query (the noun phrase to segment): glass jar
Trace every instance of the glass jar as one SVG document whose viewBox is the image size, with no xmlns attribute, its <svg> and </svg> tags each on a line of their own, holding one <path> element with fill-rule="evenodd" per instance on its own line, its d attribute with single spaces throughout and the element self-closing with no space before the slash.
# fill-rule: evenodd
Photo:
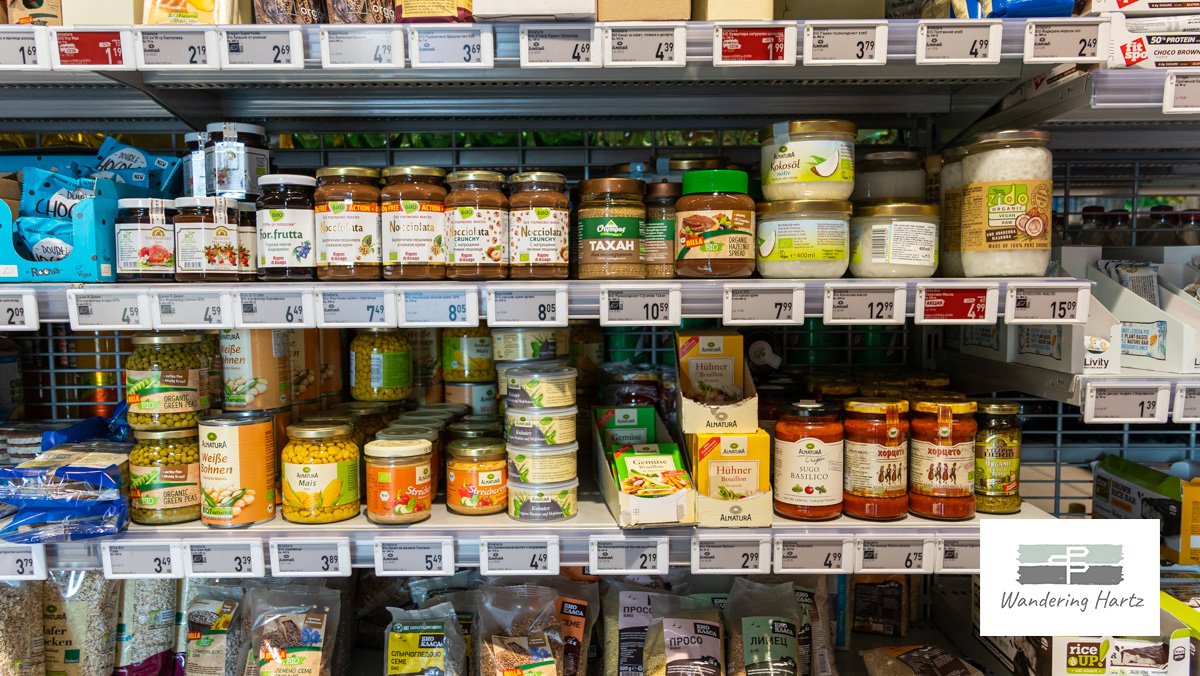
<svg viewBox="0 0 1200 676">
<path fill-rule="evenodd" d="M 269 172 L 269 139 L 264 127 L 251 124 L 227 122 L 216 122 L 208 125 L 206 129 L 206 167 L 208 195 L 242 200 L 256 196 L 262 192 L 257 179 Z"/>
<path fill-rule="evenodd" d="M 398 329 L 369 328 L 359 330 L 350 347 L 350 393 L 357 401 L 400 401 L 412 395 L 412 355 L 408 342 Z"/>
<path fill-rule="evenodd" d="M 317 171 L 317 186 L 314 197 L 317 238 L 317 275 L 318 279 L 349 280 L 380 280 L 382 260 L 380 245 L 381 236 L 379 170 L 359 167 L 325 167 Z"/>
<path fill-rule="evenodd" d="M 833 403 L 840 407 L 846 400 L 859 395 L 859 384 L 853 380 L 842 378 L 823 378 L 813 382 L 810 387 L 811 393 L 817 401 Z"/>
<path fill-rule="evenodd" d="M 238 204 L 237 247 L 237 264 L 239 281 L 254 281 L 258 274 L 258 240 L 256 218 L 256 202 L 242 202 Z"/>
<path fill-rule="evenodd" d="M 1051 231 L 1053 159 L 1047 147 L 1049 134 L 1039 131 L 1000 131 L 974 136 L 966 146 L 967 154 L 963 160 L 963 187 L 961 248 L 964 273 L 966 277 L 1044 276 L 1051 254 Z"/>
<path fill-rule="evenodd" d="M 381 440 L 423 439 L 430 442 L 435 470 L 436 470 L 444 466 L 443 450 L 446 443 L 440 427 L 422 424 L 399 424 L 397 420 L 387 427 L 379 431 L 375 438 Z M 440 475 L 435 471 L 435 489 Z"/>
<path fill-rule="evenodd" d="M 207 408 L 216 409 L 223 408 L 224 387 L 223 380 L 223 366 L 220 348 L 220 330 L 207 330 L 201 332 L 201 340 L 200 345 L 201 351 L 207 360 Z"/>
<path fill-rule="evenodd" d="M 432 403 L 416 409 L 418 411 L 447 411 L 453 414 L 455 421 L 462 419 L 470 414 L 470 407 L 462 404 L 450 402 L 443 402 L 439 403 Z"/>
<path fill-rule="evenodd" d="M 174 230 L 175 204 L 173 200 L 149 199 L 119 199 L 115 225 L 117 257 L 116 273 L 118 281 L 174 281 L 176 273 L 175 238 Z"/>
<path fill-rule="evenodd" d="M 125 361 L 125 376 L 126 399 L 129 405 L 127 420 L 134 430 L 164 430 L 196 428 L 201 410 L 208 408 L 207 380 L 208 361 L 200 345 L 202 338 L 200 334 L 162 333 L 142 333 L 132 337 L 133 352 Z"/>
<path fill-rule="evenodd" d="M 358 515 L 360 509 L 359 474 L 360 450 L 351 437 L 352 429 L 347 425 L 302 424 L 290 425 L 287 429 L 289 441 L 282 451 L 282 486 L 283 496 L 282 513 L 288 521 L 300 523 L 332 523 L 352 518 Z"/>
<path fill-rule="evenodd" d="M 579 223 L 577 231 L 579 258 L 578 273 L 580 279 L 645 279 L 646 272 L 641 253 L 642 232 L 646 219 L 646 208 L 643 201 L 644 183 L 636 179 L 607 178 L 585 180 L 578 186 L 582 197 L 578 212 Z"/>
<path fill-rule="evenodd" d="M 1138 237 L 1138 244 L 1149 246 L 1171 246 L 1179 243 L 1177 236 L 1178 218 L 1173 207 L 1166 205 L 1155 205 L 1150 207 L 1150 215 L 1146 233 Z"/>
<path fill-rule="evenodd" d="M 477 439 L 462 439 L 451 442 L 448 447 L 447 472 L 447 508 L 453 512 L 470 515 L 484 515 L 497 513 L 507 510 L 507 455 L 504 441 L 497 438 L 481 438 Z"/>
<path fill-rule="evenodd" d="M 451 440 L 466 439 L 473 439 L 489 437 L 500 437 L 504 435 L 504 424 L 497 422 L 469 422 L 459 421 L 449 425 L 448 430 Z"/>
<path fill-rule="evenodd" d="M 369 440 L 359 427 L 359 416 L 348 412 L 337 413 L 327 412 L 319 415 L 306 416 L 299 421 L 302 423 L 329 426 L 347 426 L 351 428 L 350 438 L 362 449 Z"/>
<path fill-rule="evenodd" d="M 129 518 L 135 523 L 147 525 L 173 524 L 194 521 L 200 519 L 201 501 L 199 482 L 199 456 L 198 429 L 194 428 L 166 431 L 139 430 L 134 432 L 135 444 L 129 455 Z"/>
<path fill-rule="evenodd" d="M 509 176 L 511 212 L 509 234 L 510 278 L 515 279 L 567 279 L 569 270 L 569 223 L 570 207 L 566 192 L 566 178 L 561 174 L 546 172 L 529 172 Z"/>
<path fill-rule="evenodd" d="M 1092 205 L 1081 208 L 1081 223 L 1072 240 L 1072 244 L 1087 246 L 1102 246 L 1106 243 L 1107 227 L 1104 207 L 1099 205 Z"/>
<path fill-rule="evenodd" d="M 491 334 L 487 328 L 482 326 L 471 328 L 447 328 L 442 331 L 442 372 L 444 381 L 448 383 L 470 382 L 475 383 L 494 383 L 497 378 Z"/>
<path fill-rule="evenodd" d="M 927 397 L 915 401 L 912 405 L 909 469 L 909 509 L 912 514 L 940 520 L 965 520 L 975 515 L 974 474 L 977 424 L 974 418 L 976 403 L 972 401 Z"/>
<path fill-rule="evenodd" d="M 447 240 L 445 206 L 447 191 L 443 184 L 446 172 L 440 168 L 420 166 L 393 166 L 383 170 L 384 185 L 381 200 L 383 240 L 382 244 L 383 278 L 389 280 L 443 280 L 446 275 Z"/>
<path fill-rule="evenodd" d="M 964 277 L 961 258 L 961 238 L 962 228 L 961 221 L 963 190 L 963 173 L 962 160 L 966 153 L 965 147 L 957 146 L 947 149 L 943 154 L 943 164 L 939 177 L 939 186 L 941 225 L 939 237 L 940 248 L 939 255 L 939 275 L 943 277 Z"/>
<path fill-rule="evenodd" d="M 423 439 L 393 439 L 389 440 L 378 440 L 368 443 L 364 452 L 366 467 L 366 516 L 373 522 L 383 524 L 406 524 L 427 520 L 431 513 L 433 494 L 433 459 L 431 442 Z"/>
<path fill-rule="evenodd" d="M 332 411 L 336 413 L 348 413 L 358 416 L 358 428 L 367 439 L 374 438 L 378 431 L 388 426 L 388 415 L 387 406 L 384 402 L 366 401 L 352 401 L 339 404 Z"/>
<path fill-rule="evenodd" d="M 889 203 L 857 207 L 850 224 L 850 257 L 849 268 L 852 275 L 859 278 L 931 278 L 938 266 L 938 208 L 933 205 L 906 203 Z"/>
<path fill-rule="evenodd" d="M 924 166 L 924 159 L 920 153 L 911 151 L 880 151 L 866 153 L 856 167 L 855 185 L 851 200 L 857 204 L 867 202 L 924 202 L 926 198 L 926 176 Z"/>
<path fill-rule="evenodd" d="M 793 200 L 758 203 L 758 210 L 756 263 L 759 274 L 767 278 L 804 279 L 835 279 L 843 276 L 849 264 L 849 221 L 853 206 L 846 201 Z"/>
<path fill-rule="evenodd" d="M 975 438 L 974 453 L 975 460 L 974 489 L 977 512 L 994 514 L 1010 514 L 1019 512 L 1021 508 L 1021 498 L 1019 489 L 1022 433 L 1019 415 L 1021 411 L 1019 403 L 1010 401 L 984 399 L 978 402 L 978 431 Z"/>
<path fill-rule="evenodd" d="M 237 255 L 237 214 L 234 209 L 235 203 L 225 198 L 214 198 L 204 197 L 190 198 L 184 197 L 175 200 L 176 214 L 173 220 L 175 236 L 176 281 L 238 281 Z"/>
<path fill-rule="evenodd" d="M 857 135 L 857 125 L 844 120 L 796 120 L 775 124 L 760 133 L 762 190 L 767 201 L 819 199 L 823 200 L 846 200 L 850 198 L 855 185 L 855 143 Z"/>
<path fill-rule="evenodd" d="M 642 231 L 642 255 L 648 279 L 675 277 L 674 244 L 674 234 L 676 230 L 676 217 L 675 204 L 682 195 L 682 187 L 680 183 L 663 181 L 647 183 L 645 200 L 646 210 L 646 221 Z"/>
<path fill-rule="evenodd" d="M 503 192 L 505 181 L 503 174 L 489 171 L 459 171 L 449 175 L 446 180 L 450 190 L 445 199 L 448 244 L 447 249 L 447 279 L 476 281 L 505 279 L 509 277 L 510 265 L 509 248 L 510 204 Z"/>
<path fill-rule="evenodd" d="M 183 195 L 191 197 L 201 197 L 209 194 L 208 188 L 210 179 L 206 165 L 206 153 L 204 149 L 207 144 L 208 136 L 207 132 L 191 132 L 184 135 L 184 139 L 188 152 L 181 161 L 183 176 Z"/>
<path fill-rule="evenodd" d="M 845 437 L 843 510 L 846 515 L 866 520 L 891 521 L 905 518 L 908 512 L 908 447 L 909 425 L 906 414 L 909 408 L 907 401 L 887 399 L 852 399 L 845 402 L 846 416 L 844 422 Z"/>
<path fill-rule="evenodd" d="M 1193 246 L 1200 245 L 1200 210 L 1194 209 L 1188 209 L 1180 212 L 1178 226 L 1180 229 L 1178 236 L 1180 243 L 1186 246 Z"/>
<path fill-rule="evenodd" d="M 705 278 L 742 278 L 751 276 L 755 269 L 755 203 L 748 195 L 748 177 L 745 172 L 730 170 L 689 171 L 683 178 L 683 196 L 676 204 L 675 263 L 677 276 Z"/>
<path fill-rule="evenodd" d="M 314 197 L 316 179 L 308 176 L 287 174 L 270 174 L 258 179 L 263 192 L 257 203 L 257 248 L 258 252 L 257 277 L 263 281 L 316 280 L 316 231 Z"/>
<path fill-rule="evenodd" d="M 844 431 L 840 417 L 841 409 L 840 403 L 807 401 L 797 401 L 784 405 L 774 430 L 774 509 L 776 513 L 790 519 L 809 521 L 820 521 L 836 518 L 842 514 Z"/>
</svg>

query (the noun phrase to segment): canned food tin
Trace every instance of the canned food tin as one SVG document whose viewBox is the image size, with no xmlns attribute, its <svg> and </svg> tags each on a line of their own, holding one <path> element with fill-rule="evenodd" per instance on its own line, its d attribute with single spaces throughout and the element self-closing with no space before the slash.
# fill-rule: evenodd
<svg viewBox="0 0 1200 676">
<path fill-rule="evenodd" d="M 201 418 L 199 422 L 201 510 L 201 521 L 212 528 L 239 528 L 269 521 L 275 517 L 275 474 L 277 465 L 272 417 L 264 413 L 251 415 L 220 415 Z"/>
<path fill-rule="evenodd" d="M 469 406 L 473 414 L 488 413 L 496 413 L 498 409 L 497 404 L 496 385 L 491 383 L 445 383 L 445 398 L 448 403 L 459 403 Z"/>
<path fill-rule="evenodd" d="M 492 330 L 494 360 L 499 361 L 508 361 L 513 362 L 566 357 L 570 346 L 564 343 L 559 350 L 556 340 L 556 330 L 539 328 L 505 328 Z"/>
<path fill-rule="evenodd" d="M 569 407 L 534 409 L 505 408 L 505 438 L 509 443 L 530 446 L 550 446 L 575 442 L 577 438 L 577 423 L 578 407 Z"/>
<path fill-rule="evenodd" d="M 524 408 L 553 408 L 574 406 L 576 402 L 576 384 L 577 372 L 575 368 L 555 369 L 531 368 L 510 369 L 507 374 L 506 406 Z"/>
<path fill-rule="evenodd" d="M 292 402 L 291 361 L 292 342 L 289 329 L 223 329 L 220 336 L 220 351 L 222 355 L 224 387 L 223 396 L 225 408 L 235 410 L 269 410 L 287 406 Z"/>
</svg>

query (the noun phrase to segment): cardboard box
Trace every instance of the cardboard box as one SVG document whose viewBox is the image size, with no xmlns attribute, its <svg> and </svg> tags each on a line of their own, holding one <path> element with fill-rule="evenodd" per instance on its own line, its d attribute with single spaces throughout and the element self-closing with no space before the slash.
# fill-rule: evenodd
<svg viewBox="0 0 1200 676">
<path fill-rule="evenodd" d="M 1119 12 L 1129 15 L 1171 15 L 1194 14 L 1200 13 L 1200 0 L 1076 0 L 1074 6 L 1074 16 L 1095 16 L 1102 13 Z"/>
<path fill-rule="evenodd" d="M 744 367 L 743 378 L 746 398 L 734 403 L 710 405 L 695 401 L 684 396 L 681 390 L 678 396 L 677 406 L 680 426 L 683 432 L 688 433 L 716 432 L 749 434 L 758 430 L 758 398 L 748 367 Z"/>
<path fill-rule="evenodd" d="M 675 332 L 677 359 L 679 368 L 680 390 L 686 397 L 702 403 L 711 404 L 732 403 L 745 398 L 744 357 L 744 344 L 742 334 L 730 329 L 717 328 L 704 330 L 683 330 Z"/>
<path fill-rule="evenodd" d="M 645 2 L 645 0 L 597 0 L 597 17 L 599 21 L 676 21 L 689 20 L 691 16 L 691 0 L 658 0 L 654 2 Z"/>
<path fill-rule="evenodd" d="M 1126 23 L 1126 17 L 1120 13 L 1105 14 L 1110 20 L 1110 46 L 1107 68 L 1179 68 L 1200 66 L 1200 33 L 1192 31 L 1150 32 L 1131 32 Z"/>
<path fill-rule="evenodd" d="M 656 419 L 657 415 L 653 407 L 623 407 L 621 408 L 606 408 L 597 410 L 595 424 L 599 432 L 599 438 L 602 443 L 598 448 L 607 451 L 610 446 L 617 445 L 657 443 Z M 664 443 L 670 441 L 668 437 L 663 439 Z"/>
<path fill-rule="evenodd" d="M 618 483 L 611 470 L 600 434 L 600 421 L 616 419 L 619 409 L 601 408 L 595 410 L 595 421 L 591 426 L 599 487 L 607 507 L 620 528 L 638 528 L 696 524 L 696 491 L 692 488 L 685 489 L 670 495 L 652 498 L 635 496 L 622 492 Z M 661 442 L 672 442 L 671 433 L 661 418 L 656 415 L 654 421 L 654 436 Z"/>
<path fill-rule="evenodd" d="M 143 4 L 141 0 L 107 0 L 100 2 L 93 0 L 61 0 L 63 25 L 70 26 L 93 25 L 131 25 L 140 23 L 143 12 Z"/>
<path fill-rule="evenodd" d="M 11 175 L 11 177 L 0 178 L 0 199 L 19 201 L 21 196 L 21 186 L 19 177 L 16 175 Z M 17 213 L 14 210 L 14 215 Z"/>
<path fill-rule="evenodd" d="M 700 495 L 726 500 L 748 497 L 771 490 L 771 440 L 764 430 L 759 429 L 750 434 L 707 433 L 685 434 L 685 440 L 694 482 Z"/>
<path fill-rule="evenodd" d="M 827 0 L 775 0 L 775 19 L 819 19 L 885 19 L 885 0 L 842 0 L 838 3 Z"/>
<path fill-rule="evenodd" d="M 1093 518 L 1134 519 L 1160 519 L 1160 557 L 1184 565 L 1200 564 L 1200 532 L 1193 530 L 1193 523 L 1200 518 L 1200 479 L 1185 480 L 1116 456 L 1104 456 L 1094 469 L 1093 492 Z"/>
<path fill-rule="evenodd" d="M 997 320 L 995 325 L 946 326 L 946 347 L 956 349 L 962 354 L 1005 362 L 1013 361 L 1015 357 L 1015 345 L 1012 344 L 1011 334 L 1001 320 Z"/>
<path fill-rule="evenodd" d="M 506 22 L 515 21 L 565 22 L 570 21 L 595 21 L 597 14 L 596 0 L 474 0 L 473 14 L 477 20 Z"/>
<path fill-rule="evenodd" d="M 736 21 L 771 20 L 774 16 L 774 0 L 692 0 L 692 19 L 700 21 Z"/>
<path fill-rule="evenodd" d="M 8 16 L 8 22 L 12 24 L 23 24 L 47 26 L 57 26 L 63 24 L 63 9 L 61 0 L 45 0 L 34 7 L 29 7 L 27 3 L 21 2 L 9 2 L 5 1 L 9 5 Z"/>
<path fill-rule="evenodd" d="M 1089 304 L 1088 321 L 1084 324 L 1008 325 L 1010 344 L 1015 345 L 1014 362 L 1072 374 L 1109 375 L 1121 373 L 1121 323 L 1094 297 Z"/>
<path fill-rule="evenodd" d="M 1093 294 L 1121 323 L 1121 365 L 1125 367 L 1175 373 L 1200 373 L 1200 304 L 1195 304 L 1159 285 L 1161 307 L 1154 305 L 1132 291 L 1122 286 L 1093 265 L 1088 265 L 1087 278 L 1095 282 Z"/>
</svg>

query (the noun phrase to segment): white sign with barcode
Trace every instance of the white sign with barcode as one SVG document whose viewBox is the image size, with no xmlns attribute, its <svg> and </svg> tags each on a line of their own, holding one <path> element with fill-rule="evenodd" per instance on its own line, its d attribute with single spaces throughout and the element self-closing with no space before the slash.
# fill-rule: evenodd
<svg viewBox="0 0 1200 676">
<path fill-rule="evenodd" d="M 885 65 L 887 61 L 888 39 L 888 27 L 886 22 L 839 22 L 807 21 L 804 25 L 803 65 Z"/>
<path fill-rule="evenodd" d="M 358 289 L 342 291 L 322 290 L 318 287 L 316 300 L 319 311 L 317 315 L 317 326 L 321 328 L 365 328 L 396 327 L 398 322 L 395 292 L 391 288 L 372 289 Z"/>
<path fill-rule="evenodd" d="M 1140 385 L 1131 384 L 1114 385 L 1087 383 L 1084 390 L 1083 414 L 1085 423 L 1165 423 L 1168 419 L 1171 394 L 1171 386 L 1166 384 L 1154 385 L 1150 384 Z"/>
<path fill-rule="evenodd" d="M 49 32 L 45 27 L 27 26 L 0 26 L 0 70 L 18 70 L 22 71 L 39 70 L 48 70 L 51 66 Z"/>
<path fill-rule="evenodd" d="M 350 541 L 344 537 L 318 540 L 282 539 L 272 539 L 269 544 L 272 575 L 276 577 L 349 577 L 352 573 Z"/>
<path fill-rule="evenodd" d="M 316 326 L 315 297 L 312 291 L 300 290 L 280 290 L 248 291 L 240 290 L 235 292 L 234 305 L 234 322 L 238 328 L 312 328 Z"/>
<path fill-rule="evenodd" d="M 44 545 L 38 544 L 15 544 L 1 543 L 0 548 L 0 580 L 43 580 L 47 578 L 47 570 Z"/>
<path fill-rule="evenodd" d="M 487 289 L 487 324 L 493 327 L 531 327 L 542 326 L 563 327 L 568 325 L 568 292 L 566 287 L 530 288 L 514 288 L 492 287 Z"/>
<path fill-rule="evenodd" d="M 1164 85 L 1162 110 L 1164 114 L 1189 114 L 1200 113 L 1200 73 L 1170 70 L 1167 74 Z"/>
<path fill-rule="evenodd" d="M 410 539 L 405 538 L 375 538 L 374 543 L 375 571 L 377 576 L 449 576 L 454 574 L 455 566 L 454 542 L 451 538 Z"/>
<path fill-rule="evenodd" d="M 577 67 L 592 68 L 601 67 L 603 62 L 601 29 L 593 26 L 546 25 L 542 26 L 520 26 L 520 56 L 522 68 L 566 68 Z"/>
<path fill-rule="evenodd" d="M 1003 26 L 1000 20 L 956 20 L 921 20 L 918 26 L 916 61 L 917 65 L 932 64 L 998 64 L 1001 58 Z"/>
<path fill-rule="evenodd" d="M 653 288 L 637 287 L 605 287 L 601 289 L 599 311 L 601 326 L 678 326 L 680 322 L 682 303 L 679 285 L 661 285 Z"/>
<path fill-rule="evenodd" d="M 768 574 L 771 569 L 771 538 L 698 536 L 691 539 L 691 566 L 693 574 Z"/>
<path fill-rule="evenodd" d="M 648 25 L 615 25 L 604 27 L 604 66 L 609 67 L 681 67 L 686 65 L 687 31 L 685 24 L 664 23 Z"/>
<path fill-rule="evenodd" d="M 303 35 L 300 27 L 286 27 L 278 29 L 262 27 L 252 29 L 238 28 L 220 28 L 221 44 L 221 69 L 303 69 L 305 60 Z"/>
<path fill-rule="evenodd" d="M 412 68 L 480 68 L 489 69 L 494 67 L 494 38 L 492 26 L 480 25 L 469 27 L 437 27 L 409 26 L 409 42 L 410 60 Z"/>
<path fill-rule="evenodd" d="M 117 291 L 111 288 L 107 288 L 102 291 L 75 289 L 67 289 L 68 310 L 71 327 L 75 330 L 114 330 L 151 329 L 150 293 L 133 290 L 127 291 Z"/>
<path fill-rule="evenodd" d="M 184 574 L 188 577 L 203 578 L 241 578 L 262 577 L 266 574 L 262 540 L 256 539 L 248 540 L 235 540 L 191 541 L 183 543 Z"/>
<path fill-rule="evenodd" d="M 1110 26 L 1107 19 L 1085 20 L 1077 17 L 1068 19 L 1029 19 L 1026 24 L 1024 47 L 1024 63 L 1105 63 L 1108 57 L 1108 42 Z"/>
<path fill-rule="evenodd" d="M 905 285 L 870 287 L 855 285 L 845 285 L 827 284 L 824 291 L 823 320 L 825 324 L 905 324 L 907 292 Z"/>
<path fill-rule="evenodd" d="M 109 579 L 148 578 L 182 578 L 181 550 L 179 544 L 167 542 L 133 542 L 127 543 L 101 542 L 101 559 L 104 576 Z"/>
<path fill-rule="evenodd" d="M 1009 283 L 1006 291 L 1005 320 L 1006 324 L 1049 324 L 1086 323 L 1089 312 L 1090 292 L 1088 286 L 1040 286 Z"/>
<path fill-rule="evenodd" d="M 979 539 L 967 539 L 945 539 L 940 542 L 940 554 L 937 572 L 970 573 L 978 572 L 980 567 L 980 558 L 981 554 L 980 543 Z"/>
<path fill-rule="evenodd" d="M 154 329 L 165 330 L 233 328 L 233 298 L 231 292 L 211 289 L 194 292 L 153 292 L 151 306 Z"/>
<path fill-rule="evenodd" d="M 1175 391 L 1171 414 L 1174 423 L 1191 423 L 1200 422 L 1200 382 L 1195 383 L 1180 383 L 1175 386 Z"/>
<path fill-rule="evenodd" d="M 646 538 L 628 537 L 590 536 L 589 541 L 589 572 L 594 575 L 666 575 L 669 571 L 669 538 L 664 537 Z"/>
<path fill-rule="evenodd" d="M 391 26 L 341 25 L 327 25 L 320 28 L 320 42 L 322 69 L 352 69 L 363 68 L 386 69 L 399 69 L 404 67 L 404 32 L 402 28 Z"/>
<path fill-rule="evenodd" d="M 911 540 L 857 540 L 856 545 L 856 571 L 864 573 L 934 573 L 936 562 L 936 547 L 934 540 L 913 539 Z"/>
<path fill-rule="evenodd" d="M 802 284 L 775 288 L 729 284 L 724 287 L 722 316 L 724 325 L 768 325 L 799 324 L 804 322 L 805 291 Z"/>
<path fill-rule="evenodd" d="M 215 30 L 190 26 L 188 27 L 172 27 L 140 28 L 135 30 L 135 53 L 138 70 L 200 70 L 215 69 L 219 67 L 218 44 L 218 36 Z"/>
<path fill-rule="evenodd" d="M 557 537 L 548 537 L 536 540 L 523 541 L 510 537 L 504 538 L 480 538 L 479 553 L 480 569 L 481 575 L 558 575 L 560 570 L 559 542 Z"/>
<path fill-rule="evenodd" d="M 479 325 L 479 295 L 477 289 L 470 287 L 455 288 L 445 287 L 422 290 L 407 288 L 400 291 L 398 324 L 402 327 L 475 327 Z"/>
<path fill-rule="evenodd" d="M 854 547 L 852 541 L 837 539 L 808 539 L 777 536 L 774 542 L 774 572 L 780 574 L 789 573 L 851 573 L 854 560 Z"/>
<path fill-rule="evenodd" d="M 0 294 L 0 332 L 7 331 L 32 331 L 38 329 L 40 320 L 39 309 L 36 293 L 32 290 L 4 289 Z"/>
</svg>

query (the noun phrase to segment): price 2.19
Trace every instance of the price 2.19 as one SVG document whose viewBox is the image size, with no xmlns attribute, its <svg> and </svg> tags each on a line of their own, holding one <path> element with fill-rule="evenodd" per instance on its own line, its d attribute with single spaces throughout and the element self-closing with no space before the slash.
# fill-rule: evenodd
<svg viewBox="0 0 1200 676">
<path fill-rule="evenodd" d="M 187 47 L 188 51 L 188 65 L 199 65 L 205 63 L 207 60 L 207 45 L 190 45 Z"/>
</svg>

